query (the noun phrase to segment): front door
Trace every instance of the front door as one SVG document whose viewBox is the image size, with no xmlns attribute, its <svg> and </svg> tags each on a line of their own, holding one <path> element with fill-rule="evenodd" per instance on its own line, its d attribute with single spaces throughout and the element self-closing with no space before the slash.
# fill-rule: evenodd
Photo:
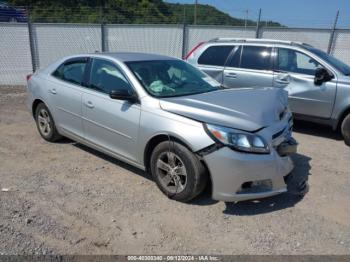
<svg viewBox="0 0 350 262">
<path fill-rule="evenodd" d="M 326 118 L 330 118 L 332 112 L 336 91 L 336 78 L 319 86 L 314 84 L 315 69 L 323 66 L 318 61 L 304 53 L 293 49 L 285 48 L 278 48 L 274 75 L 274 86 L 277 87 L 284 88 L 289 94 L 289 104 L 293 113 L 315 117 Z"/>
<path fill-rule="evenodd" d="M 136 161 L 137 144 L 140 116 L 140 104 L 121 100 L 111 99 L 108 94 L 113 90 L 120 89 L 126 89 L 131 92 L 135 92 L 127 79 L 116 65 L 110 61 L 102 59 L 92 59 L 90 82 L 88 88 L 83 95 L 83 125 L 86 139 L 90 142 L 129 160 Z"/>
</svg>

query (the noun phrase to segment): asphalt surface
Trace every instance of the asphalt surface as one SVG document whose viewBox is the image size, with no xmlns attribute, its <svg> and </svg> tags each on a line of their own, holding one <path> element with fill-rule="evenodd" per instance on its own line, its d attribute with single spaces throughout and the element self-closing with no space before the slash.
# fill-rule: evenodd
<svg viewBox="0 0 350 262">
<path fill-rule="evenodd" d="M 237 203 L 225 203 L 211 200 L 209 190 L 187 205 L 167 199 L 158 189 L 147 174 L 130 166 L 67 139 L 55 144 L 46 142 L 39 136 L 32 118 L 25 106 L 25 94 L 21 88 L 0 88 L 0 254 L 350 254 L 350 148 L 345 145 L 338 135 L 328 128 L 312 124 L 297 122 L 294 135 L 300 144 L 298 154 L 293 156 L 296 167 L 294 171 L 295 177 L 309 178 L 310 192 L 303 198 L 287 193 L 267 199 Z"/>
</svg>

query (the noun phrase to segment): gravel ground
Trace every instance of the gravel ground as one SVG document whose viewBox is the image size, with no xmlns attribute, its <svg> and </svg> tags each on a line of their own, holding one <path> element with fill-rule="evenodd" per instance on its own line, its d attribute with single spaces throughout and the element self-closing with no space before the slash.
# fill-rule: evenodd
<svg viewBox="0 0 350 262">
<path fill-rule="evenodd" d="M 25 106 L 25 95 L 22 89 L 1 88 L 0 93 L 0 254 L 189 254 L 350 254 L 350 149 L 329 128 L 305 123 L 296 123 L 295 137 L 300 143 L 299 154 L 293 156 L 296 166 L 294 173 L 296 177 L 309 176 L 310 192 L 302 199 L 289 193 L 258 201 L 241 202 L 237 204 L 212 201 L 208 190 L 192 203 L 184 204 L 169 200 L 159 191 L 148 175 L 128 165 L 68 140 L 53 145 L 40 138 L 33 120 Z"/>
</svg>

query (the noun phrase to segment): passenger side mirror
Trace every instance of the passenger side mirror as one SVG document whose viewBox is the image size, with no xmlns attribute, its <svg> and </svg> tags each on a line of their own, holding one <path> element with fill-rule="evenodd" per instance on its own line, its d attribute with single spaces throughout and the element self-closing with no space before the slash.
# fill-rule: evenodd
<svg viewBox="0 0 350 262">
<path fill-rule="evenodd" d="M 315 85 L 320 86 L 318 85 L 322 85 L 325 82 L 332 80 L 335 77 L 329 71 L 324 68 L 317 68 L 315 72 L 315 76 L 314 81 Z"/>
<path fill-rule="evenodd" d="M 117 89 L 115 90 L 111 90 L 109 95 L 111 99 L 124 100 L 134 103 L 138 101 L 138 100 L 137 96 L 130 91 L 126 89 Z"/>
</svg>

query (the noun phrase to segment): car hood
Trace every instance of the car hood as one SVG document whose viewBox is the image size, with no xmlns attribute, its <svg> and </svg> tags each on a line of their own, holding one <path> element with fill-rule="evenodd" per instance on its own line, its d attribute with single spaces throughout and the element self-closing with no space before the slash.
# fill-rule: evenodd
<svg viewBox="0 0 350 262">
<path fill-rule="evenodd" d="M 287 109 L 288 103 L 288 93 L 282 89 L 274 88 L 236 88 L 234 89 L 227 89 L 193 95 L 169 98 L 164 98 L 160 100 L 160 106 L 163 110 L 193 119 L 201 122 L 229 127 L 252 132 L 271 125 L 281 120 Z"/>
</svg>

